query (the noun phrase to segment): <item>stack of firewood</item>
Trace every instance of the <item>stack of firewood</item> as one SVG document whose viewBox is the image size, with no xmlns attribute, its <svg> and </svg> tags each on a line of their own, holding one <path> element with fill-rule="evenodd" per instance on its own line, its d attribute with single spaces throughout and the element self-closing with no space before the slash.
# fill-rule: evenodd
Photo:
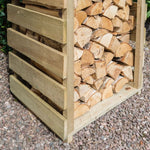
<svg viewBox="0 0 150 150">
<path fill-rule="evenodd" d="M 133 80 L 133 50 L 129 43 L 130 35 L 130 31 L 134 29 L 135 20 L 134 16 L 130 16 L 130 7 L 132 4 L 132 0 L 74 0 L 75 5 L 74 28 L 74 100 L 75 118 L 78 117 L 86 112 L 93 106 L 99 102 L 103 100 L 113 96 L 114 93 L 118 93 L 123 87 L 124 85 Z"/>
</svg>

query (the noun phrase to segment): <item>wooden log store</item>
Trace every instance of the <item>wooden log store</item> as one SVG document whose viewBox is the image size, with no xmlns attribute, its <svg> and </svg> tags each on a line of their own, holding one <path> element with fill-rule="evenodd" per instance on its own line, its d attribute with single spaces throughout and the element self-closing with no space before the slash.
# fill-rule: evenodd
<svg viewBox="0 0 150 150">
<path fill-rule="evenodd" d="M 146 6 L 145 1 L 140 0 L 136 3 L 131 0 L 21 0 L 12 0 L 12 3 L 7 6 L 8 21 L 12 22 L 12 28 L 8 28 L 7 34 L 8 40 L 8 45 L 13 49 L 9 54 L 10 82 L 10 88 L 12 93 L 43 122 L 64 141 L 68 142 L 72 141 L 73 135 L 86 126 L 133 95 L 141 91 L 143 82 L 143 76 L 142 71 L 144 63 L 144 48 L 145 30 L 144 25 L 146 17 Z M 135 46 L 131 45 L 131 40 L 135 42 Z"/>
</svg>

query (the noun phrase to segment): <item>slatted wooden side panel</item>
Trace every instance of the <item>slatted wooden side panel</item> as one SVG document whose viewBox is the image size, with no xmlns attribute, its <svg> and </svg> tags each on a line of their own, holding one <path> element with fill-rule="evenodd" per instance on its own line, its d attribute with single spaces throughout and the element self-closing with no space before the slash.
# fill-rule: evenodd
<svg viewBox="0 0 150 150">
<path fill-rule="evenodd" d="M 15 24 L 16 24 L 40 34 L 53 40 L 61 43 L 64 44 L 66 43 L 66 33 L 64 20 L 56 17 L 51 16 L 44 14 L 28 9 L 11 4 L 9 4 L 7 5 L 7 9 L 8 21 L 9 21 Z"/>
<path fill-rule="evenodd" d="M 63 8 L 66 8 L 66 0 L 23 0 L 21 1 L 25 4 L 33 4 L 43 6 L 52 8 L 51 7 Z"/>
<path fill-rule="evenodd" d="M 34 93 L 13 76 L 10 76 L 10 88 L 13 94 L 24 104 L 37 116 L 62 139 L 66 139 L 66 135 L 67 123 L 65 118 L 54 109 L 50 106 Z"/>
<path fill-rule="evenodd" d="M 66 78 L 66 55 L 61 52 L 58 51 L 41 43 L 21 33 L 16 31 L 13 29 L 8 29 L 7 31 L 7 35 L 8 45 L 21 53 L 28 57 L 42 66 L 46 69 L 59 77 L 63 79 Z"/>
</svg>

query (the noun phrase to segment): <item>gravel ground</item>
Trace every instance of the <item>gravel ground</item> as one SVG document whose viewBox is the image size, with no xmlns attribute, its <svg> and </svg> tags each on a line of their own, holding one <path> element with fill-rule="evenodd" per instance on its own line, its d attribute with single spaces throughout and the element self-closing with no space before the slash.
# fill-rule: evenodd
<svg viewBox="0 0 150 150">
<path fill-rule="evenodd" d="M 8 65 L 7 56 L 0 52 L 0 150 L 24 150 L 22 149 L 31 150 L 68 150 L 72 149 L 73 150 L 126 150 L 150 150 L 150 47 L 145 48 L 146 57 L 144 71 L 144 87 L 140 95 L 136 95 L 132 97 L 125 102 L 91 124 L 74 135 L 73 142 L 69 144 L 64 143 L 52 132 L 47 128 L 33 115 L 25 108 L 13 98 L 9 90 L 8 75 L 8 71 L 7 69 Z"/>
</svg>

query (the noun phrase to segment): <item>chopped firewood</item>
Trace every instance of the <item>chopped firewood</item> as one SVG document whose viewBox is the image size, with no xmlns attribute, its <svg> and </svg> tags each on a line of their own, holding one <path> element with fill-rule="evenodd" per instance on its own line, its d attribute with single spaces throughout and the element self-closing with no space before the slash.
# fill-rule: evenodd
<svg viewBox="0 0 150 150">
<path fill-rule="evenodd" d="M 113 79 L 107 76 L 106 76 L 104 80 L 103 84 L 101 88 L 106 88 L 110 86 L 111 86 L 114 81 Z"/>
<path fill-rule="evenodd" d="M 92 38 L 93 40 L 103 36 L 104 35 L 110 32 L 107 31 L 109 30 L 103 29 L 97 29 L 99 30 L 95 30 L 92 35 Z"/>
<path fill-rule="evenodd" d="M 116 37 L 121 41 L 124 42 L 129 43 L 130 39 L 130 34 L 123 34 L 119 36 Z"/>
<path fill-rule="evenodd" d="M 126 3 L 131 6 L 133 4 L 133 0 L 126 0 Z"/>
<path fill-rule="evenodd" d="M 122 27 L 122 21 L 117 17 L 115 17 L 112 21 L 114 27 L 120 28 L 121 25 Z"/>
<path fill-rule="evenodd" d="M 123 88 L 123 86 L 129 82 L 127 78 L 120 76 L 119 76 L 117 80 L 113 83 L 113 90 L 116 94 L 117 93 Z"/>
<path fill-rule="evenodd" d="M 91 88 L 84 96 L 80 98 L 80 100 L 86 103 L 87 103 L 87 102 L 89 99 L 96 91 L 95 89 Z"/>
<path fill-rule="evenodd" d="M 113 31 L 113 25 L 111 20 L 105 17 L 101 17 L 100 23 L 99 26 L 101 28 L 106 29 L 110 31 Z"/>
<path fill-rule="evenodd" d="M 125 4 L 126 0 L 113 0 L 113 1 L 118 7 L 123 8 L 125 7 Z"/>
<path fill-rule="evenodd" d="M 97 79 L 99 79 L 105 76 L 106 76 L 107 72 L 106 71 L 106 63 L 103 61 L 97 61 L 95 62 L 96 70 L 96 75 Z"/>
<path fill-rule="evenodd" d="M 89 111 L 89 109 L 88 105 L 84 104 L 80 104 L 74 111 L 74 118 L 77 118 L 83 115 L 84 114 Z"/>
<path fill-rule="evenodd" d="M 127 21 L 128 21 L 129 17 L 129 15 L 130 9 L 128 5 L 126 5 L 123 9 L 119 9 L 117 13 L 117 16 L 121 19 Z"/>
<path fill-rule="evenodd" d="M 122 75 L 131 81 L 133 81 L 133 70 L 131 66 L 124 66 L 122 70 Z"/>
<path fill-rule="evenodd" d="M 97 2 L 95 3 L 88 8 L 86 10 L 87 15 L 91 16 L 98 15 L 102 13 L 103 6 L 102 2 Z"/>
<path fill-rule="evenodd" d="M 80 97 L 79 93 L 77 89 L 74 89 L 74 102 L 77 102 L 80 98 Z"/>
<path fill-rule="evenodd" d="M 104 12 L 112 3 L 112 0 L 104 0 L 103 5 Z"/>
<path fill-rule="evenodd" d="M 89 49 L 93 54 L 95 59 L 101 59 L 104 53 L 104 47 L 99 44 L 98 44 L 94 42 L 90 42 L 90 45 Z"/>
<path fill-rule="evenodd" d="M 105 16 L 108 18 L 112 19 L 116 16 L 118 11 L 118 7 L 114 5 L 112 5 L 108 7 L 103 14 Z"/>
<path fill-rule="evenodd" d="M 82 69 L 82 79 L 85 79 L 91 75 L 95 73 L 95 69 L 93 68 L 87 67 L 89 68 L 86 68 Z"/>
<path fill-rule="evenodd" d="M 80 76 L 81 74 L 81 64 L 80 60 L 76 61 L 74 63 L 74 71 L 76 74 Z"/>
<path fill-rule="evenodd" d="M 91 76 L 89 76 L 82 81 L 88 84 L 93 85 L 94 81 L 93 77 Z"/>
<path fill-rule="evenodd" d="M 75 8 L 77 12 L 78 11 L 88 7 L 92 5 L 92 1 L 90 0 L 75 0 L 76 2 Z"/>
<path fill-rule="evenodd" d="M 95 29 L 99 28 L 100 23 L 101 21 L 101 17 L 99 16 L 95 16 L 93 17 L 89 17 L 82 23 L 89 27 Z"/>
<path fill-rule="evenodd" d="M 82 56 L 83 54 L 83 50 L 80 49 L 76 47 L 74 47 L 74 61 L 75 61 L 79 60 Z"/>
<path fill-rule="evenodd" d="M 130 30 L 133 30 L 135 26 L 135 20 L 134 16 L 131 16 L 130 14 L 128 22 L 130 27 Z"/>
<path fill-rule="evenodd" d="M 74 17 L 74 33 L 79 27 L 79 22 L 78 22 L 77 18 Z"/>
<path fill-rule="evenodd" d="M 96 80 L 93 85 L 93 89 L 94 88 L 97 90 L 99 90 L 103 83 L 103 78 Z"/>
<path fill-rule="evenodd" d="M 120 46 L 115 53 L 116 58 L 117 57 L 121 57 L 125 55 L 128 51 L 132 51 L 132 47 L 127 43 L 124 42 L 120 44 Z"/>
<path fill-rule="evenodd" d="M 111 60 L 112 62 L 112 60 L 114 56 L 114 54 L 110 52 L 104 52 L 104 56 L 106 64 L 108 64 Z"/>
<path fill-rule="evenodd" d="M 89 105 L 91 107 L 95 105 L 99 102 L 101 101 L 101 93 L 99 92 L 97 92 L 93 94 L 89 99 L 87 103 L 87 105 Z"/>
<path fill-rule="evenodd" d="M 120 42 L 119 41 L 116 37 L 117 36 L 113 36 L 113 37 L 109 46 L 108 49 L 109 50 L 114 53 L 115 53 L 120 46 Z"/>
<path fill-rule="evenodd" d="M 133 52 L 129 52 L 131 51 L 127 52 L 120 60 L 121 62 L 130 66 L 133 66 Z"/>
<path fill-rule="evenodd" d="M 94 41 L 98 43 L 107 48 L 108 48 L 112 40 L 113 36 L 111 33 L 108 33 L 98 38 L 93 40 Z"/>
<path fill-rule="evenodd" d="M 94 57 L 92 53 L 88 50 L 85 50 L 84 49 L 83 54 L 81 58 L 81 64 L 84 65 L 92 65 L 94 62 Z"/>
<path fill-rule="evenodd" d="M 75 11 L 75 16 L 77 19 L 79 23 L 79 25 L 81 25 L 87 17 L 87 15 L 85 11 L 77 11 L 76 13 Z"/>
<path fill-rule="evenodd" d="M 88 28 L 89 27 L 81 26 L 83 27 L 78 28 L 76 32 L 77 37 L 77 41 L 76 45 L 80 47 L 81 48 L 83 48 L 90 40 L 92 33 L 92 29 Z"/>
<path fill-rule="evenodd" d="M 76 101 L 75 103 L 74 101 L 74 109 L 75 111 L 80 104 L 80 101 Z"/>
<path fill-rule="evenodd" d="M 119 34 L 124 34 L 129 32 L 130 30 L 130 24 L 129 26 L 128 22 L 122 22 L 121 26 L 119 27 L 121 28 L 116 28 L 115 31 L 116 32 Z"/>
<path fill-rule="evenodd" d="M 107 71 L 108 75 L 114 79 L 115 81 L 117 79 L 121 72 L 121 70 L 117 63 L 115 62 L 110 62 L 107 66 Z"/>
<path fill-rule="evenodd" d="M 74 45 L 76 45 L 77 41 L 77 36 L 75 32 L 74 34 Z"/>
<path fill-rule="evenodd" d="M 75 74 L 74 75 L 74 87 L 79 86 L 81 82 L 81 77 L 80 77 Z"/>
<path fill-rule="evenodd" d="M 100 89 L 100 92 L 102 96 L 102 100 L 109 98 L 113 96 L 113 89 L 111 85 L 109 87 L 102 89 Z"/>
</svg>

